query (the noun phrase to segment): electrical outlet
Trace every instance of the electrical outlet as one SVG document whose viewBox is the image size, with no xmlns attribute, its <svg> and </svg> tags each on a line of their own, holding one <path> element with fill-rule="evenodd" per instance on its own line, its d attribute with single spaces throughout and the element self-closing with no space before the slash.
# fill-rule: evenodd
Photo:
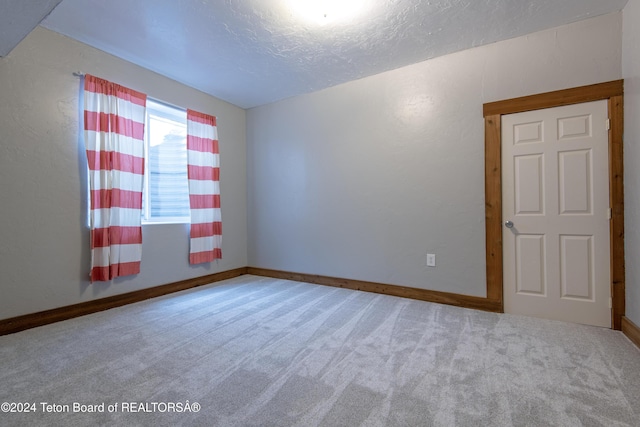
<svg viewBox="0 0 640 427">
<path fill-rule="evenodd" d="M 427 266 L 431 267 L 435 267 L 436 265 L 436 255 L 434 254 L 427 254 Z"/>
</svg>

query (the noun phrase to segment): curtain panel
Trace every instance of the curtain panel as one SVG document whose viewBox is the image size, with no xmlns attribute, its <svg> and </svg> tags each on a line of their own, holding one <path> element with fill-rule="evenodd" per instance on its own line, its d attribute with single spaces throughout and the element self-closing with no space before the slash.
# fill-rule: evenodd
<svg viewBox="0 0 640 427">
<path fill-rule="evenodd" d="M 221 220 L 219 179 L 220 171 L 216 117 L 191 110 L 187 110 L 187 138 L 188 172 L 191 218 L 190 241 L 190 264 L 196 264 L 213 261 L 222 257 L 221 248 L 222 229 Z"/>
<path fill-rule="evenodd" d="M 90 281 L 107 281 L 120 276 L 138 274 L 140 270 L 142 247 L 141 215 L 144 168 L 144 132 L 146 95 L 91 75 L 86 75 L 84 83 L 84 139 L 89 168 L 90 204 L 91 262 Z"/>
</svg>

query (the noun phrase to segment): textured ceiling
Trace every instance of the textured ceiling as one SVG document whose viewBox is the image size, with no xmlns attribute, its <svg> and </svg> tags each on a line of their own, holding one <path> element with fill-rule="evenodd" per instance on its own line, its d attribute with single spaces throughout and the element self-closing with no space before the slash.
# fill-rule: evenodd
<svg viewBox="0 0 640 427">
<path fill-rule="evenodd" d="M 0 3 L 0 57 L 6 56 L 17 44 L 37 26 L 40 22 L 62 0 L 2 0 Z"/>
<path fill-rule="evenodd" d="M 248 108 L 313 91 L 449 53 L 522 35 L 622 9 L 628 0 L 351 0 L 362 8 L 343 18 L 329 6 L 337 0 L 324 0 L 327 8 L 311 18 L 294 6 L 306 0 L 63 0 L 41 25 L 152 70 L 244 108 Z M 349 0 L 339 0 L 344 6 Z"/>
</svg>

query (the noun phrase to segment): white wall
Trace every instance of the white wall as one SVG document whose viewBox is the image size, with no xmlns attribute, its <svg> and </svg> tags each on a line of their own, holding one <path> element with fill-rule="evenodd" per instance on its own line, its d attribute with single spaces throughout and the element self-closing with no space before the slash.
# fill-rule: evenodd
<svg viewBox="0 0 640 427">
<path fill-rule="evenodd" d="M 251 266 L 372 281 L 479 296 L 486 296 L 484 220 L 484 136 L 482 103 L 621 78 L 621 13 L 615 13 L 546 31 L 449 55 L 247 111 L 248 164 L 249 262 Z M 437 268 L 426 268 L 426 252 L 437 253 Z"/>
<path fill-rule="evenodd" d="M 246 172 L 246 115 L 244 110 L 48 30 L 38 27 L 6 57 L 0 60 L 0 319 L 141 289 L 247 265 Z M 86 158 L 79 131 L 79 111 L 80 79 L 71 74 L 75 71 L 87 72 L 146 93 L 157 99 L 217 116 L 221 156 L 221 191 L 223 226 L 223 261 L 197 266 L 188 265 L 188 225 L 151 225 L 143 227 L 143 259 L 140 274 L 118 279 L 112 282 L 89 284 L 89 236 L 86 224 Z"/>
<path fill-rule="evenodd" d="M 625 122 L 624 142 L 625 216 L 626 297 L 626 316 L 637 325 L 640 325 L 640 266 L 637 261 L 640 256 L 640 228 L 638 224 L 640 220 L 640 148 L 637 144 L 640 140 L 640 87 L 640 55 L 637 50 L 640 45 L 640 0 L 629 0 L 623 12 L 623 76 L 625 80 L 624 94 Z"/>
</svg>

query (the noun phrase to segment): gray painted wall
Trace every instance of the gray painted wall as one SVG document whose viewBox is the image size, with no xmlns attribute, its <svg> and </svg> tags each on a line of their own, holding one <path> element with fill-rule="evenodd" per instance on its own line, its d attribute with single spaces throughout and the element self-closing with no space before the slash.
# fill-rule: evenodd
<svg viewBox="0 0 640 427">
<path fill-rule="evenodd" d="M 53 32 L 38 27 L 6 57 L 0 59 L 0 262 L 0 319 L 72 304 L 97 298 L 128 292 L 247 265 L 246 170 L 246 114 L 244 110 Z M 140 274 L 105 283 L 89 284 L 89 236 L 86 217 L 87 189 L 86 158 L 79 131 L 79 111 L 80 79 L 71 74 L 75 71 L 87 72 L 146 93 L 150 96 L 173 104 L 194 109 L 217 116 L 221 156 L 221 192 L 223 227 L 223 259 L 216 263 L 193 266 L 188 265 L 188 225 L 148 225 L 143 227 L 143 260 Z"/>
<path fill-rule="evenodd" d="M 640 255 L 640 228 L 638 224 L 640 220 L 640 148 L 638 144 L 640 140 L 640 87 L 640 56 L 638 49 L 640 42 L 640 0 L 630 0 L 623 11 L 623 74 L 625 81 L 625 97 L 624 101 L 625 115 L 624 149 L 625 209 L 625 246 L 626 268 L 626 316 L 637 325 L 640 325 L 640 266 L 638 262 Z"/>
<path fill-rule="evenodd" d="M 247 111 L 248 169 L 249 262 L 251 266 L 372 281 L 479 296 L 486 296 L 484 220 L 484 136 L 482 103 L 617 79 L 621 77 L 621 13 L 617 13 L 449 55 Z M 437 267 L 426 268 L 426 252 L 436 253 Z"/>
</svg>

